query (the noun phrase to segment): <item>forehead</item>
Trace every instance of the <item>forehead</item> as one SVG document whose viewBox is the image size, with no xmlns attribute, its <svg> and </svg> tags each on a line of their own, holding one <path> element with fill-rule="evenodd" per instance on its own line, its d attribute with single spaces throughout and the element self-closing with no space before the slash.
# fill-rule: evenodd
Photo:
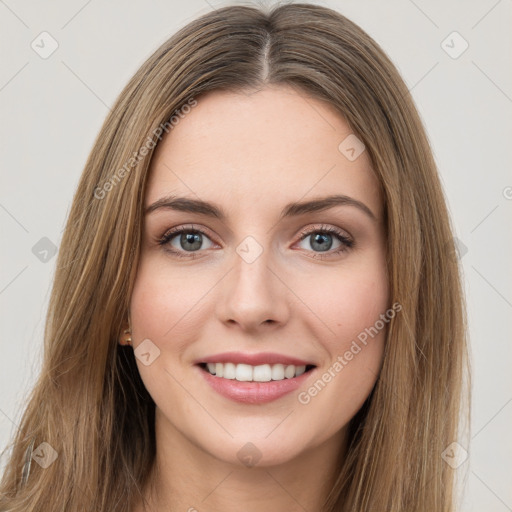
<svg viewBox="0 0 512 512">
<path fill-rule="evenodd" d="M 256 213 L 289 202 L 337 193 L 347 195 L 365 202 L 379 218 L 382 210 L 380 191 L 367 152 L 363 151 L 356 159 L 350 160 L 343 151 L 343 140 L 353 141 L 352 131 L 341 115 L 329 104 L 288 87 L 268 87 L 253 93 L 216 91 L 200 97 L 196 106 L 189 111 L 159 143 L 152 161 L 146 197 L 146 206 L 169 193 L 213 201 L 225 205 L 227 210 L 241 208 Z"/>
</svg>

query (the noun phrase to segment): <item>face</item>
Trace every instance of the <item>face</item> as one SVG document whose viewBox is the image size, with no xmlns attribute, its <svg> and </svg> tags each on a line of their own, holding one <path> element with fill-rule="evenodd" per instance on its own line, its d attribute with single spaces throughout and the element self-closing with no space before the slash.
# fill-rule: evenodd
<svg viewBox="0 0 512 512">
<path fill-rule="evenodd" d="M 198 99 L 198 103 L 160 143 L 152 161 L 146 195 L 143 246 L 130 309 L 133 343 L 141 378 L 155 402 L 157 427 L 210 458 L 242 465 L 245 455 L 257 457 L 259 466 L 283 463 L 341 437 L 348 423 L 367 398 L 377 378 L 382 360 L 388 300 L 382 197 L 366 151 L 356 144 L 350 129 L 341 116 L 327 104 L 286 87 L 272 87 L 253 93 L 214 92 Z M 339 196 L 340 201 L 320 202 L 330 196 Z"/>
</svg>

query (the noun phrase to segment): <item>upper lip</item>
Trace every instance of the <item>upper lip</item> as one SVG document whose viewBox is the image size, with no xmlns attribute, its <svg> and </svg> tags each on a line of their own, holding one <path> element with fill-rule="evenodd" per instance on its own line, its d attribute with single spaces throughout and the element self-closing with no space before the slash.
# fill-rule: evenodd
<svg viewBox="0 0 512 512">
<path fill-rule="evenodd" d="M 225 352 L 198 359 L 194 364 L 209 363 L 225 363 L 230 362 L 236 364 L 247 364 L 253 366 L 268 364 L 277 364 L 301 366 L 314 365 L 312 362 L 281 354 L 268 352 L 255 353 L 229 352 Z"/>
</svg>

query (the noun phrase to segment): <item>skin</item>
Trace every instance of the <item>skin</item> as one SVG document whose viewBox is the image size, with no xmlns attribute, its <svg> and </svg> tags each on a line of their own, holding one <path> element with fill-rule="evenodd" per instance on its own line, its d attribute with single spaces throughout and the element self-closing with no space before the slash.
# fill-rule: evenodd
<svg viewBox="0 0 512 512">
<path fill-rule="evenodd" d="M 251 93 L 214 92 L 198 99 L 198 103 L 159 144 L 151 165 L 145 203 L 146 207 L 168 194 L 214 202 L 229 216 L 223 221 L 201 214 L 162 208 L 146 215 L 142 251 L 130 308 L 133 348 L 148 338 L 161 352 L 148 367 L 136 358 L 141 378 L 156 404 L 157 472 L 151 476 L 155 489 L 146 493 L 150 510 L 221 510 L 250 512 L 268 510 L 319 510 L 336 476 L 337 458 L 344 455 L 347 425 L 371 392 L 381 367 L 385 335 L 385 327 L 364 346 L 308 404 L 299 403 L 297 391 L 266 404 L 241 404 L 217 394 L 206 382 L 194 362 L 199 358 L 226 351 L 275 352 L 314 362 L 318 367 L 298 391 L 307 390 L 350 346 L 360 332 L 369 327 L 389 308 L 382 196 L 366 150 L 352 162 L 337 147 L 352 132 L 340 114 L 329 105 L 288 87 L 275 86 Z M 289 202 L 310 200 L 337 193 L 347 195 L 365 204 L 375 214 L 375 220 L 354 206 L 344 205 L 280 220 L 281 211 Z M 179 258 L 157 242 L 170 228 L 191 225 L 206 232 L 199 250 L 180 242 L 180 234 L 166 244 L 188 257 Z M 322 226 L 337 228 L 355 244 L 337 255 L 333 253 L 344 244 L 327 232 L 326 251 L 318 248 L 311 233 Z M 256 260 L 248 264 L 235 249 L 250 234 L 264 250 Z M 236 454 L 250 441 L 262 456 L 254 467 L 245 467 Z M 311 232 L 301 240 L 303 230 Z M 139 502 L 134 511 L 143 510 Z"/>
</svg>

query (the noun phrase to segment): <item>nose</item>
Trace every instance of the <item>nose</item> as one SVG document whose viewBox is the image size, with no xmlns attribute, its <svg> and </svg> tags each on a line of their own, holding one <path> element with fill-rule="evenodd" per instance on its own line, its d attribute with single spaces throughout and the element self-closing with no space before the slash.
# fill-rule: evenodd
<svg viewBox="0 0 512 512">
<path fill-rule="evenodd" d="M 289 316 L 289 305 L 286 300 L 290 293 L 279 271 L 274 270 L 268 250 L 264 250 L 262 254 L 254 261 L 248 262 L 235 253 L 233 267 L 223 281 L 222 293 L 217 305 L 217 313 L 222 322 L 230 324 L 237 324 L 244 332 L 255 332 L 262 329 L 266 330 L 272 326 L 276 328 L 285 324 Z"/>
</svg>

